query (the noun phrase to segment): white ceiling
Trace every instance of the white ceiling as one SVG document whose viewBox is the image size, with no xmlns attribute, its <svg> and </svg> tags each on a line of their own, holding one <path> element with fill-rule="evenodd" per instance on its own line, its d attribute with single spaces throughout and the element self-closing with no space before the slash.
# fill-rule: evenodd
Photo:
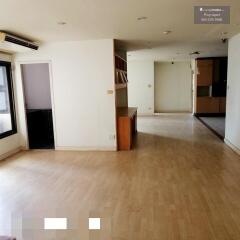
<svg viewBox="0 0 240 240">
<path fill-rule="evenodd" d="M 70 41 L 94 39 L 109 38 L 121 39 L 123 46 L 132 51 L 129 58 L 149 58 L 159 60 L 173 58 L 174 53 L 176 58 L 184 58 L 184 53 L 187 57 L 189 52 L 198 50 L 206 53 L 211 52 L 216 55 L 226 54 L 226 46 L 220 42 L 222 32 L 229 32 L 225 37 L 231 37 L 240 31 L 240 0 L 168 0 L 9 0 L 5 1 L 1 1 L 0 14 L 0 29 L 16 33 L 40 42 L 59 41 Z M 198 5 L 231 5 L 231 25 L 194 25 L 193 20 L 193 6 Z M 138 21 L 137 17 L 146 16 L 148 20 Z M 171 30 L 173 34 L 167 35 L 162 33 L 166 30 Z M 67 22 L 67 25 L 58 25 L 57 22 Z"/>
<path fill-rule="evenodd" d="M 203 42 L 172 42 L 156 47 L 144 49 L 140 49 L 135 51 L 128 51 L 127 56 L 128 61 L 135 60 L 142 60 L 165 61 L 189 61 L 194 58 L 201 57 L 208 57 L 227 56 L 228 52 L 228 44 L 226 43 L 224 44 L 219 40 L 215 41 Z M 198 51 L 201 53 L 198 55 L 191 55 L 189 54 L 196 51 Z"/>
</svg>

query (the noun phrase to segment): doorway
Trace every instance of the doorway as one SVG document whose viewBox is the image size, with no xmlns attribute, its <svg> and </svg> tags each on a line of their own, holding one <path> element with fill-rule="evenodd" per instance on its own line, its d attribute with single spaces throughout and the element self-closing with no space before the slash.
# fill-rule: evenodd
<svg viewBox="0 0 240 240">
<path fill-rule="evenodd" d="M 227 77 L 228 57 L 212 57 L 210 58 L 200 58 L 196 59 L 197 76 L 196 77 L 196 89 L 195 93 L 196 103 L 195 116 L 197 116 L 201 122 L 205 125 L 211 130 L 219 137 L 223 140 L 225 137 L 225 127 L 226 105 L 227 83 Z"/>
<path fill-rule="evenodd" d="M 190 63 L 189 61 L 183 62 L 155 62 L 154 69 L 154 109 L 155 113 L 192 113 L 192 84 Z"/>
<path fill-rule="evenodd" d="M 31 149 L 54 149 L 55 147 L 52 108 L 50 81 L 49 63 L 35 63 L 33 64 L 21 64 L 21 68 L 25 101 L 26 116 L 27 124 L 29 147 Z"/>
</svg>

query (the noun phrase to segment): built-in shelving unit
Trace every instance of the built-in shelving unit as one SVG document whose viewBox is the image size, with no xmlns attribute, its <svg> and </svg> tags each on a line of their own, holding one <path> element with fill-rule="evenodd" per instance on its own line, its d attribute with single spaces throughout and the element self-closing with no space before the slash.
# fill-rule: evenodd
<svg viewBox="0 0 240 240">
<path fill-rule="evenodd" d="M 127 61 L 121 57 L 117 55 L 115 55 L 115 72 L 116 76 L 115 79 L 116 89 L 128 88 L 127 87 L 128 80 L 127 75 Z"/>
<path fill-rule="evenodd" d="M 115 55 L 115 65 L 116 69 L 119 69 L 123 71 L 127 71 L 127 61 L 123 58 L 116 54 Z"/>
<path fill-rule="evenodd" d="M 117 130 L 116 128 L 117 134 L 117 146 L 119 151 L 126 150 L 130 150 L 133 146 L 134 136 L 137 130 L 137 108 L 128 108 L 128 78 L 127 69 L 126 52 L 122 51 L 115 51 L 115 85 L 116 107 L 116 114 Z M 115 46 L 116 48 L 116 43 Z"/>
</svg>

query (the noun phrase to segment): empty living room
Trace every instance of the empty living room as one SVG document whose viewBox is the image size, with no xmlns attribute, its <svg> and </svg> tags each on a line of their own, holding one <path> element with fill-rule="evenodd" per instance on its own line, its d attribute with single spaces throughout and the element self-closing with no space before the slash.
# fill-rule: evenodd
<svg viewBox="0 0 240 240">
<path fill-rule="evenodd" d="M 12 0 L 6 1 L 0 0 L 0 201 L 0 240 L 240 240 L 240 234 L 240 30 L 240 2 L 236 0 L 187 0 L 183 1 L 173 0 L 125 0 L 121 1 L 101 0 L 60 0 Z"/>
</svg>

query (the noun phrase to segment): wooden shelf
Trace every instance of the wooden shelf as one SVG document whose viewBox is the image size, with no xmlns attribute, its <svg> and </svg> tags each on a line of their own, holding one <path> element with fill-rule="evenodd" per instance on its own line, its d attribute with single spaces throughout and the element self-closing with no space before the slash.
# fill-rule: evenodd
<svg viewBox="0 0 240 240">
<path fill-rule="evenodd" d="M 123 58 L 117 54 L 115 54 L 115 58 L 116 57 L 126 62 L 127 62 L 126 59 Z"/>
<path fill-rule="evenodd" d="M 117 55 L 115 55 L 115 68 L 123 71 L 127 71 L 127 61 L 124 59 Z"/>
<path fill-rule="evenodd" d="M 117 73 L 118 72 L 122 72 L 127 73 L 127 71 L 116 68 Z"/>
<path fill-rule="evenodd" d="M 127 71 L 116 69 L 116 74 L 115 83 L 118 85 L 127 84 L 128 81 L 127 76 Z"/>
<path fill-rule="evenodd" d="M 122 89 L 127 88 L 127 83 L 122 83 L 124 84 L 115 84 L 115 89 Z"/>
</svg>

